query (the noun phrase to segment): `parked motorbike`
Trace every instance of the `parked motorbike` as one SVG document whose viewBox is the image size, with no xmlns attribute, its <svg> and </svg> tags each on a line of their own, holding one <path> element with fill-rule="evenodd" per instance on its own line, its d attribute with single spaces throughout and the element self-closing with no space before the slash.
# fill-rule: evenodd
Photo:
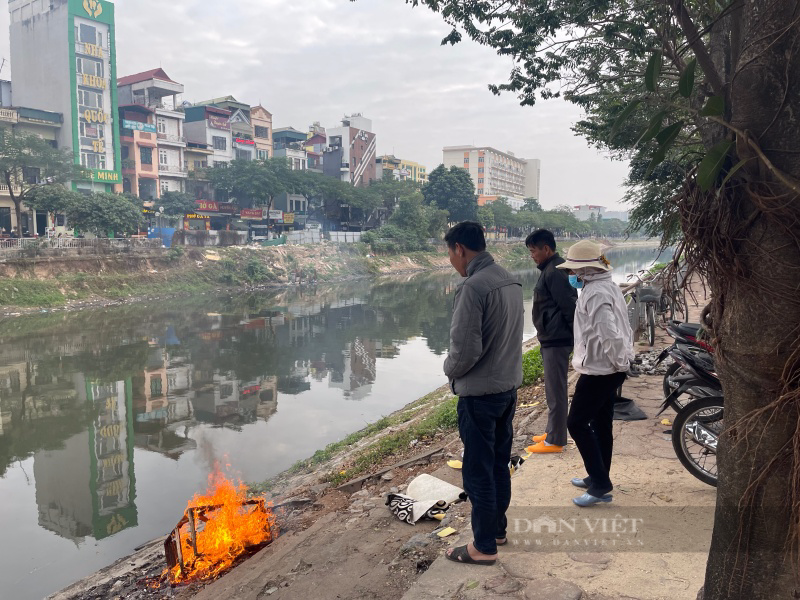
<svg viewBox="0 0 800 600">
<path fill-rule="evenodd" d="M 699 324 L 686 323 L 675 321 L 670 321 L 666 328 L 667 333 L 676 340 L 673 345 L 664 349 L 657 359 L 655 364 L 656 368 L 666 359 L 675 348 L 678 343 L 701 349 L 709 353 L 714 354 L 714 348 L 702 338 L 703 327 Z M 663 381 L 663 389 L 665 397 L 669 396 L 672 392 L 680 386 L 682 378 L 686 378 L 687 374 L 678 362 L 674 362 L 668 368 Z"/>
<path fill-rule="evenodd" d="M 659 414 L 669 407 L 678 412 L 692 399 L 716 396 L 722 396 L 722 387 L 715 370 L 713 356 L 703 349 L 687 344 L 677 342 L 668 351 L 668 355 L 672 357 L 674 364 L 678 366 L 670 377 L 665 376 L 664 388 L 665 392 L 665 398 Z"/>
</svg>

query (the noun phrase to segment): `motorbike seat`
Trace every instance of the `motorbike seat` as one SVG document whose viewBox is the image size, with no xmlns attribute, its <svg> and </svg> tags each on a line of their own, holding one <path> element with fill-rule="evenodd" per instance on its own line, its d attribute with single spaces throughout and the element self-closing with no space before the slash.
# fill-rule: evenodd
<svg viewBox="0 0 800 600">
<path fill-rule="evenodd" d="M 702 328 L 702 325 L 698 324 L 690 323 L 677 323 L 674 328 L 676 332 L 682 336 L 690 336 L 696 338 L 699 332 Z"/>
</svg>

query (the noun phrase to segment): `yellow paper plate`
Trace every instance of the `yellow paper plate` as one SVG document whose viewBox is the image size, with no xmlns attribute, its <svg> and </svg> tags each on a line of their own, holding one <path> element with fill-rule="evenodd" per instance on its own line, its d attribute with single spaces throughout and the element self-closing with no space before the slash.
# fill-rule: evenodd
<svg viewBox="0 0 800 600">
<path fill-rule="evenodd" d="M 461 469 L 462 467 L 462 462 L 457 460 L 451 460 L 447 462 L 448 466 L 455 469 Z"/>
<path fill-rule="evenodd" d="M 453 527 L 448 527 L 437 533 L 438 537 L 442 538 L 447 537 L 457 532 L 456 531 Z"/>
</svg>

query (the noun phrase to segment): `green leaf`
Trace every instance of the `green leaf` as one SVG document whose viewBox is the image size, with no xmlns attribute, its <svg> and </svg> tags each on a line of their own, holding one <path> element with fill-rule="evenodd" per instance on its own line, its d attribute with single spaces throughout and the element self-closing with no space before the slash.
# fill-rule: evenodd
<svg viewBox="0 0 800 600">
<path fill-rule="evenodd" d="M 609 142 L 614 138 L 619 129 L 630 116 L 636 108 L 642 101 L 638 99 L 629 103 L 615 120 L 612 126 L 609 136 Z"/>
<path fill-rule="evenodd" d="M 672 144 L 679 134 L 685 122 L 681 120 L 666 127 L 659 132 L 655 137 L 661 148 L 667 150 Z"/>
<path fill-rule="evenodd" d="M 667 150 L 667 147 L 663 146 L 659 146 L 653 154 L 647 168 L 645 172 L 645 179 L 649 178 L 656 166 L 658 166 L 665 158 Z"/>
<path fill-rule="evenodd" d="M 708 151 L 706 155 L 700 163 L 697 170 L 697 181 L 703 191 L 708 191 L 714 184 L 723 166 L 729 151 L 733 145 L 733 141 L 725 140 L 716 145 Z"/>
<path fill-rule="evenodd" d="M 749 159 L 744 159 L 740 161 L 733 167 L 729 171 L 726 176 L 721 183 L 717 191 L 717 197 L 721 193 L 727 183 L 738 170 L 744 166 L 744 164 L 753 159 L 751 158 Z"/>
<path fill-rule="evenodd" d="M 697 59 L 692 59 L 687 65 L 680 77 L 679 84 L 679 90 L 681 95 L 686 98 L 690 97 L 694 86 L 695 76 L 695 72 L 697 63 Z"/>
<path fill-rule="evenodd" d="M 637 139 L 636 145 L 644 144 L 653 139 L 660 130 L 663 122 L 663 120 L 667 113 L 667 111 L 661 111 L 652 117 L 647 127 L 638 140 Z"/>
<path fill-rule="evenodd" d="M 660 51 L 656 51 L 651 57 L 646 68 L 645 79 L 645 85 L 647 90 L 651 92 L 655 92 L 657 87 L 657 82 L 660 75 L 662 64 L 662 55 Z"/>
<path fill-rule="evenodd" d="M 703 116 L 721 116 L 724 114 L 725 106 L 725 102 L 723 96 L 711 96 L 708 100 L 700 113 Z"/>
</svg>

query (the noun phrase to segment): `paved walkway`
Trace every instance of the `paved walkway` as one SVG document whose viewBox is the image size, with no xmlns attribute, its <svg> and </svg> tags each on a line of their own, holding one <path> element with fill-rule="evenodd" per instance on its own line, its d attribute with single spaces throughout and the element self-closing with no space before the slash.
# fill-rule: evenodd
<svg viewBox="0 0 800 600">
<path fill-rule="evenodd" d="M 576 508 L 570 500 L 581 492 L 569 483 L 572 477 L 585 475 L 579 453 L 572 443 L 563 454 L 532 455 L 512 478 L 512 505 L 509 511 L 509 544 L 499 549 L 499 561 L 492 567 L 455 564 L 441 555 L 404 596 L 403 600 L 463 599 L 596 600 L 694 600 L 703 582 L 713 522 L 715 490 L 691 476 L 677 460 L 663 418 L 673 419 L 672 410 L 656 418 L 662 398 L 662 376 L 643 376 L 627 381 L 622 391 L 647 414 L 647 420 L 626 422 L 614 421 L 615 441 L 612 479 L 615 486 L 613 502 L 585 509 Z M 452 545 L 462 545 L 472 539 L 468 515 L 469 505 L 461 505 L 451 519 L 460 534 L 452 536 Z M 528 437 L 543 432 L 547 414 L 542 414 L 525 433 Z M 661 349 L 672 342 L 665 332 L 660 332 L 654 348 Z M 650 350 L 643 344 L 637 344 L 637 352 Z"/>
</svg>

